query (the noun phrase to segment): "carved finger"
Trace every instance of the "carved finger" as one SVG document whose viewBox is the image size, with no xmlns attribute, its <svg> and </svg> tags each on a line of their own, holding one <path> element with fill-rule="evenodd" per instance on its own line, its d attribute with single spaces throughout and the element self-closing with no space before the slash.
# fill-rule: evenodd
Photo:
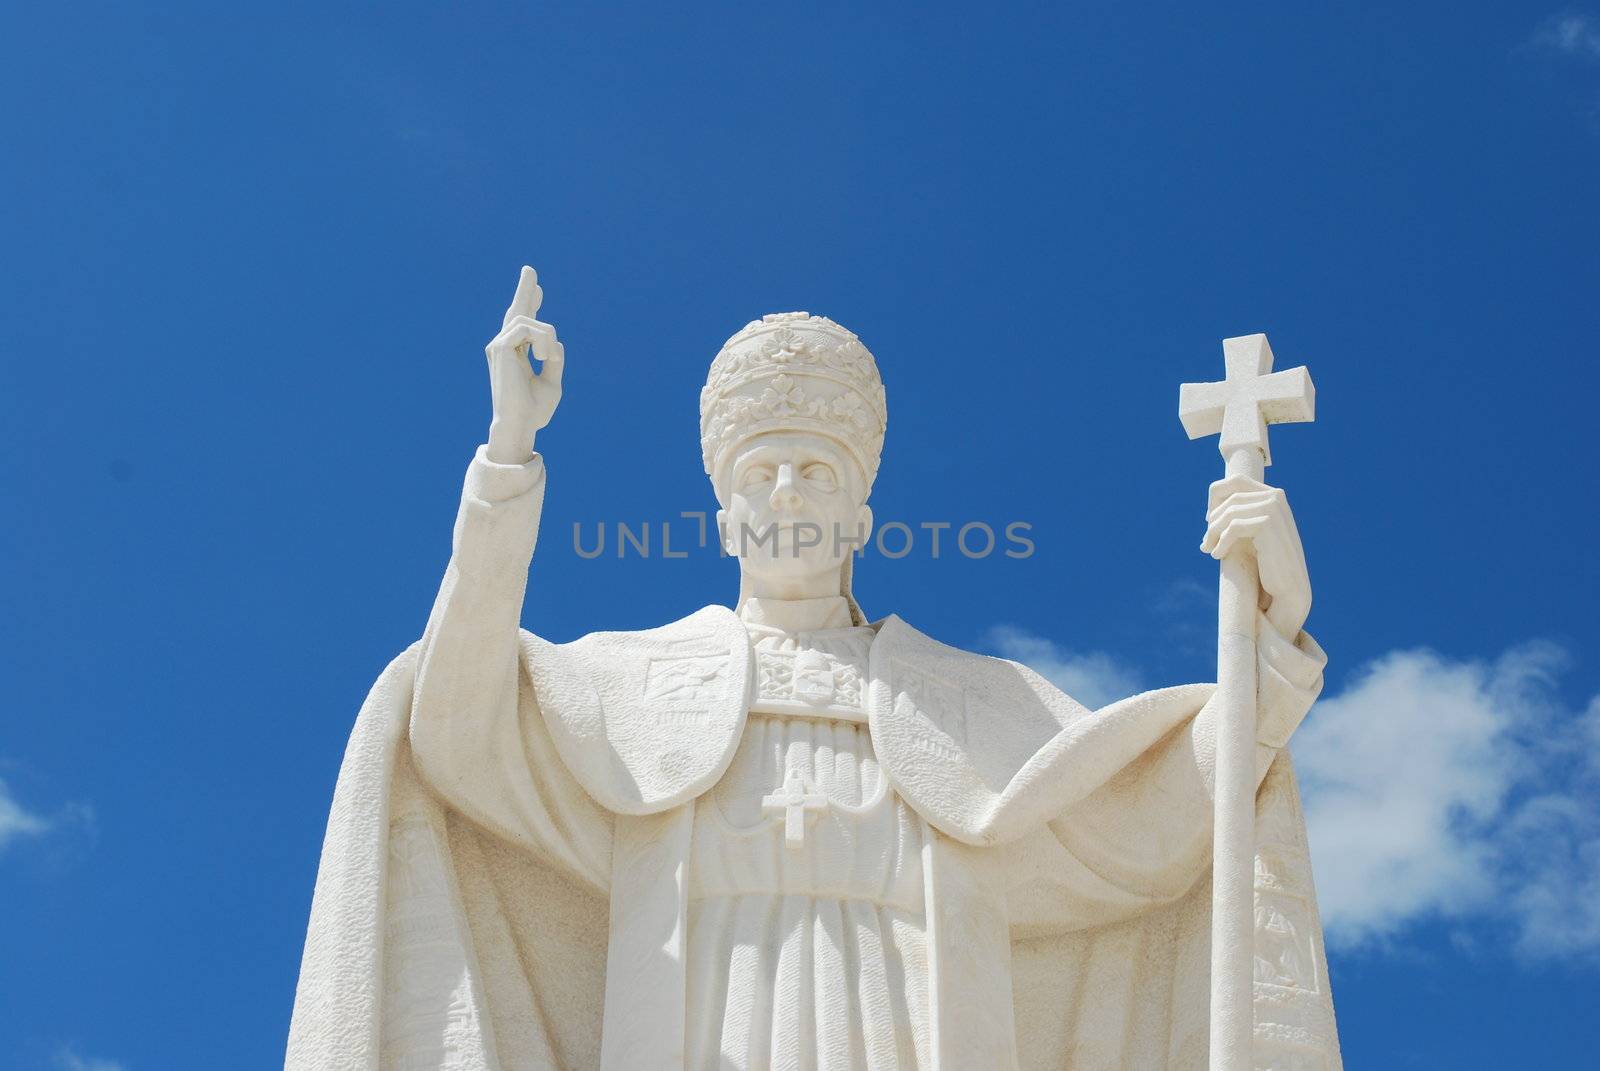
<svg viewBox="0 0 1600 1071">
<path fill-rule="evenodd" d="M 1213 523 L 1228 510 L 1241 507 L 1271 509 L 1279 499 L 1275 491 L 1253 491 L 1235 492 L 1220 502 L 1213 505 L 1207 514 L 1207 523 Z"/>
<path fill-rule="evenodd" d="M 524 265 L 521 270 L 517 289 L 503 319 L 503 328 L 509 326 L 512 320 L 520 315 L 531 319 L 535 317 L 542 302 L 542 290 L 537 283 L 537 273 L 529 266 Z"/>
<path fill-rule="evenodd" d="M 1214 508 L 1233 494 L 1272 491 L 1271 487 L 1242 475 L 1236 475 L 1210 484 L 1208 495 L 1208 510 Z"/>
<path fill-rule="evenodd" d="M 536 354 L 541 362 L 538 378 L 556 387 L 560 386 L 564 369 L 564 346 L 552 336 L 542 345 L 542 352 L 539 344 L 535 344 Z"/>
<path fill-rule="evenodd" d="M 525 316 L 520 315 L 511 319 L 507 325 L 491 344 L 492 348 L 523 353 L 529 346 L 538 346 L 546 340 L 553 338 L 553 330 L 549 326 Z"/>
<path fill-rule="evenodd" d="M 1269 495 L 1239 494 L 1231 497 L 1210 513 L 1208 524 L 1215 528 L 1219 521 L 1230 516 L 1273 516 L 1279 514 L 1279 505 L 1276 499 Z"/>
<path fill-rule="evenodd" d="M 516 334 L 522 341 L 526 341 L 534 335 L 543 333 L 548 334 L 551 330 L 548 326 L 529 316 L 519 314 L 508 318 L 501 334 L 506 335 Z"/>
<path fill-rule="evenodd" d="M 1253 542 L 1258 533 L 1268 526 L 1270 519 L 1263 517 L 1239 519 L 1230 522 L 1223 531 L 1220 537 L 1208 553 L 1219 560 L 1225 557 L 1242 541 L 1247 540 Z"/>
<path fill-rule="evenodd" d="M 543 360 L 543 351 L 547 349 L 551 343 L 556 342 L 556 333 L 552 326 L 544 322 L 520 317 L 515 323 L 519 325 L 526 325 L 525 338 L 532 346 L 535 356 Z"/>
<path fill-rule="evenodd" d="M 1271 503 L 1251 503 L 1238 501 L 1240 496 L 1236 496 L 1211 517 L 1201 549 L 1209 554 L 1230 524 L 1238 521 L 1259 519 L 1270 520 L 1272 513 Z"/>
<path fill-rule="evenodd" d="M 515 351 L 519 344 L 518 329 L 514 323 L 508 325 L 489 342 L 485 349 L 492 355 L 501 354 Z"/>
</svg>

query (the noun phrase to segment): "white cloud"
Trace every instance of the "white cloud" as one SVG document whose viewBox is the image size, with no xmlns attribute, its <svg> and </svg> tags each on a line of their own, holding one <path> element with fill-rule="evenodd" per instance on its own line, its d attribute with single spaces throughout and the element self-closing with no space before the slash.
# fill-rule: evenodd
<svg viewBox="0 0 1600 1071">
<path fill-rule="evenodd" d="M 1548 18 L 1535 33 L 1534 42 L 1539 45 L 1568 55 L 1600 60 L 1600 19 L 1583 13 L 1569 12 Z"/>
<path fill-rule="evenodd" d="M 50 867 L 59 866 L 92 846 L 97 837 L 96 812 L 92 805 L 83 801 L 69 801 L 57 806 L 51 814 L 36 811 L 19 800 L 5 781 L 0 778 L 0 855 L 24 841 L 43 853 L 35 855 L 36 861 L 41 859 Z"/>
<path fill-rule="evenodd" d="M 125 1071 L 125 1065 L 115 1060 L 81 1056 L 73 1046 L 61 1046 L 54 1054 L 54 1064 L 61 1071 Z"/>
<path fill-rule="evenodd" d="M 1562 704 L 1556 685 L 1566 654 L 1551 644 L 1531 644 L 1511 650 L 1492 662 L 1450 660 L 1426 650 L 1394 652 L 1365 667 L 1341 694 L 1323 700 L 1294 740 L 1303 785 L 1321 908 L 1330 942 L 1348 947 L 1385 942 L 1418 921 L 1485 924 L 1508 935 L 1519 952 L 1531 955 L 1581 954 L 1600 950 L 1600 818 L 1594 802 L 1600 782 L 1600 698 L 1580 712 Z"/>
<path fill-rule="evenodd" d="M 44 817 L 30 811 L 17 801 L 4 781 L 0 779 L 0 850 L 18 838 L 41 834 L 51 829 L 51 822 Z"/>
<path fill-rule="evenodd" d="M 1004 657 L 1025 664 L 1092 710 L 1144 690 L 1136 671 L 1103 652 L 1076 653 L 1065 649 L 1047 639 L 1010 625 L 992 627 L 985 637 L 986 645 Z"/>
<path fill-rule="evenodd" d="M 1557 684 L 1569 658 L 1558 645 L 1531 642 L 1489 661 L 1456 660 L 1425 650 L 1395 651 L 1359 669 L 1339 694 L 1323 698 L 1293 739 L 1312 845 L 1319 901 L 1330 942 L 1337 947 L 1379 946 L 1395 941 L 1414 923 L 1443 922 L 1459 945 L 1506 944 L 1527 957 L 1600 954 L 1600 695 L 1581 710 L 1563 702 Z M 1020 628 L 999 625 L 985 636 L 989 647 L 1032 668 L 1092 708 L 1145 688 L 1138 671 L 1101 652 L 1078 654 Z"/>
</svg>

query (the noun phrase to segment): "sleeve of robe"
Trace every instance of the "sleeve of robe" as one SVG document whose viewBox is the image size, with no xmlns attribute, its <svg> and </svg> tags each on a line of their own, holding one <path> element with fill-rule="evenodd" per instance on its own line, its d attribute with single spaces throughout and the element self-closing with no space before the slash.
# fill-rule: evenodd
<svg viewBox="0 0 1600 1071">
<path fill-rule="evenodd" d="M 1211 858 L 1216 709 L 1208 700 L 1197 713 L 1080 801 L 1001 850 L 1012 895 L 1012 920 L 1022 930 L 1041 932 L 1073 930 L 1112 923 L 1181 898 L 1205 872 Z M 1258 785 L 1321 691 L 1326 655 L 1306 632 L 1292 643 L 1278 633 L 1263 614 L 1259 619 L 1259 710 L 1256 755 Z"/>
<path fill-rule="evenodd" d="M 412 754 L 424 780 L 452 806 L 493 833 L 525 849 L 603 893 L 609 889 L 613 817 L 587 795 L 559 758 L 541 713 L 524 662 L 520 617 L 545 489 L 545 468 L 539 454 L 520 466 L 491 463 L 481 446 L 468 470 L 454 533 L 451 558 L 421 644 L 410 730 Z"/>
</svg>

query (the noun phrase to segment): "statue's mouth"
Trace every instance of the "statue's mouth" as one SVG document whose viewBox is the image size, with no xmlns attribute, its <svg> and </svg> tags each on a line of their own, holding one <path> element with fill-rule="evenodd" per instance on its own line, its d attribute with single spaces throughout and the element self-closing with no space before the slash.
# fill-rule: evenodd
<svg viewBox="0 0 1600 1071">
<path fill-rule="evenodd" d="M 799 556 L 802 552 L 827 545 L 828 533 L 825 525 L 818 521 L 801 518 L 775 521 L 762 525 L 753 525 L 743 534 L 740 555 Z"/>
</svg>

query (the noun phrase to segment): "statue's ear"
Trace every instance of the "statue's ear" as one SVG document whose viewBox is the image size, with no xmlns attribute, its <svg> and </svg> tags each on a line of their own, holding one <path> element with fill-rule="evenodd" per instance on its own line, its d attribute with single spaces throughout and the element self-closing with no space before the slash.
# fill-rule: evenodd
<svg viewBox="0 0 1600 1071">
<path fill-rule="evenodd" d="M 715 515 L 719 541 L 720 546 L 726 556 L 736 556 L 728 532 L 725 510 L 719 509 Z"/>
<path fill-rule="evenodd" d="M 873 513 L 869 505 L 862 503 L 857 512 L 857 527 L 860 538 L 860 543 L 857 549 L 859 551 L 864 550 L 872 534 L 874 519 Z"/>
</svg>

